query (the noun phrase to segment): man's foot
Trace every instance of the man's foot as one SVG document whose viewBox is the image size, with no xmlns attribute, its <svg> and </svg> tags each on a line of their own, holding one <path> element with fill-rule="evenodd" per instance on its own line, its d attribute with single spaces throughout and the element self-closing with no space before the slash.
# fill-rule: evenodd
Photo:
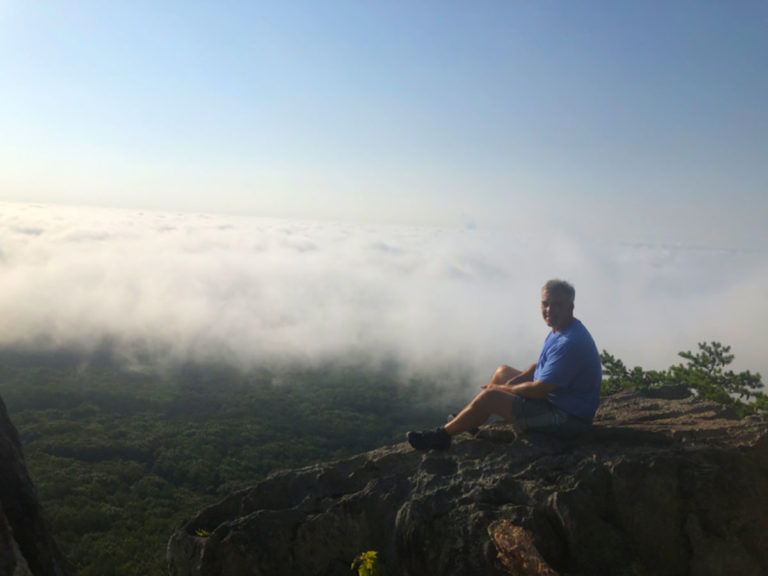
<svg viewBox="0 0 768 576">
<path fill-rule="evenodd" d="M 431 450 L 445 450 L 449 448 L 451 444 L 451 436 L 441 427 L 431 430 L 427 430 L 418 432 L 412 431 L 407 433 L 407 440 L 414 449 L 422 451 Z"/>
<path fill-rule="evenodd" d="M 479 433 L 479 429 L 478 427 L 474 427 L 467 431 L 467 432 L 473 436 L 477 435 Z M 458 415 L 453 413 L 448 415 L 447 419 L 447 423 L 453 420 Z"/>
</svg>

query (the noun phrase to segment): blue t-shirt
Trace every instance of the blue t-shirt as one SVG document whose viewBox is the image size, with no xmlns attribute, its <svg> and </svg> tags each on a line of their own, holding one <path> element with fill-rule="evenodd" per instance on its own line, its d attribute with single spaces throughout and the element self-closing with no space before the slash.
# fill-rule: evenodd
<svg viewBox="0 0 768 576">
<path fill-rule="evenodd" d="M 534 380 L 548 383 L 558 387 L 547 396 L 548 401 L 571 415 L 591 421 L 599 404 L 602 376 L 601 360 L 595 343 L 584 325 L 578 319 L 574 319 L 567 328 L 557 333 L 551 332 L 547 336 L 534 373 Z"/>
</svg>

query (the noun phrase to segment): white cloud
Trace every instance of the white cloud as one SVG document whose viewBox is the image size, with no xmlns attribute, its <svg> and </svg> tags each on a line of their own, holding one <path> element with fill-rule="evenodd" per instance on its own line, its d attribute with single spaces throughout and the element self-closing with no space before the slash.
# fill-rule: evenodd
<svg viewBox="0 0 768 576">
<path fill-rule="evenodd" d="M 222 359 L 248 367 L 275 362 L 377 362 L 395 358 L 411 369 L 431 371 L 434 375 L 467 375 L 482 382 L 502 362 L 523 366 L 534 361 L 547 330 L 538 313 L 539 288 L 550 276 L 568 278 L 577 288 L 576 313 L 592 331 L 598 345 L 632 364 L 661 369 L 677 361 L 677 351 L 694 348 L 700 340 L 719 340 L 733 346 L 738 368 L 768 372 L 759 335 L 768 318 L 763 292 L 768 280 L 768 255 L 675 247 L 595 244 L 564 235 L 360 226 L 341 224 L 0 204 L 0 315 L 4 320 L 0 345 L 73 345 L 95 350 L 106 340 L 117 343 L 129 358 L 141 351 L 165 360 Z"/>
</svg>

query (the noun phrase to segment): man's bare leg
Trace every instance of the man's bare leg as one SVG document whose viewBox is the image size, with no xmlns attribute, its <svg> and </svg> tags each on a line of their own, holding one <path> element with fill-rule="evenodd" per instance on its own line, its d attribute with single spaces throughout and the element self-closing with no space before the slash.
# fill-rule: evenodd
<svg viewBox="0 0 768 576">
<path fill-rule="evenodd" d="M 450 447 L 452 436 L 471 430 L 484 423 L 492 415 L 496 414 L 510 421 L 514 419 L 512 411 L 514 400 L 514 394 L 497 385 L 505 384 L 515 378 L 524 378 L 533 368 L 523 372 L 502 364 L 495 372 L 488 385 L 482 386 L 483 390 L 454 418 L 447 424 L 434 430 L 414 431 L 408 432 L 407 438 L 412 447 L 417 450 L 444 450 Z"/>
<path fill-rule="evenodd" d="M 512 407 L 514 394 L 500 389 L 486 389 L 479 393 L 457 416 L 444 426 L 445 431 L 451 435 L 456 435 L 470 430 L 483 424 L 493 415 L 497 415 L 509 421 L 513 420 Z"/>
<path fill-rule="evenodd" d="M 489 386 L 504 384 L 523 373 L 520 370 L 506 365 L 500 365 L 495 372 L 489 382 Z"/>
</svg>

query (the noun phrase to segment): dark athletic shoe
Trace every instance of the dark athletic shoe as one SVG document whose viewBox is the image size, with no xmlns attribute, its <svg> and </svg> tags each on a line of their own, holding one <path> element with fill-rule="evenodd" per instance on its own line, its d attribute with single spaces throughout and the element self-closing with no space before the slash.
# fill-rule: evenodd
<svg viewBox="0 0 768 576">
<path fill-rule="evenodd" d="M 451 436 L 441 427 L 431 430 L 427 430 L 418 432 L 412 431 L 407 433 L 407 440 L 414 449 L 422 451 L 431 450 L 445 450 L 449 448 L 451 444 Z"/>
<path fill-rule="evenodd" d="M 479 432 L 479 428 L 475 427 L 471 429 L 467 431 L 467 432 L 473 436 L 477 435 Z M 457 415 L 458 414 L 449 414 L 446 423 L 447 423 L 454 419 Z"/>
</svg>

